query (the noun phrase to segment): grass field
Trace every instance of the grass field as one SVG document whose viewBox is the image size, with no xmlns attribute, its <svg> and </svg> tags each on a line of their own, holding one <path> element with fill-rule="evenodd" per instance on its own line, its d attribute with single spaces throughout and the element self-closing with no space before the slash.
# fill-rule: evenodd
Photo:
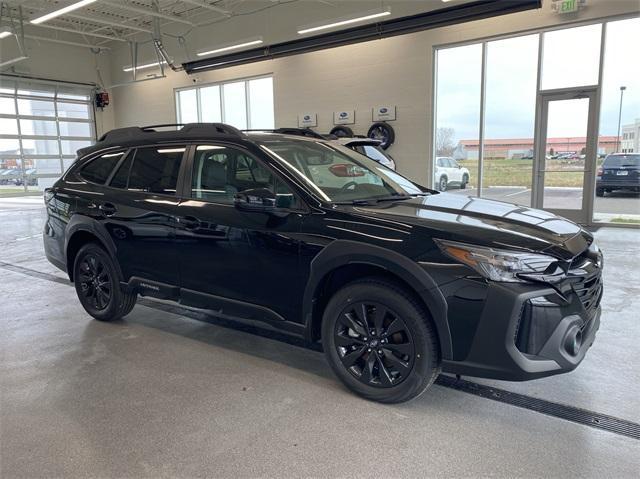
<svg viewBox="0 0 640 479">
<path fill-rule="evenodd" d="M 483 187 L 498 186 L 520 186 L 530 188 L 532 184 L 532 172 L 533 160 L 517 159 L 484 159 Z M 546 173 L 545 178 L 545 186 L 580 187 L 583 181 L 583 172 L 575 171 L 581 165 L 565 160 L 547 160 L 547 169 L 555 171 Z M 459 164 L 470 170 L 470 186 L 477 187 L 478 171 L 478 160 L 460 160 Z M 603 160 L 598 160 L 600 164 Z"/>
</svg>

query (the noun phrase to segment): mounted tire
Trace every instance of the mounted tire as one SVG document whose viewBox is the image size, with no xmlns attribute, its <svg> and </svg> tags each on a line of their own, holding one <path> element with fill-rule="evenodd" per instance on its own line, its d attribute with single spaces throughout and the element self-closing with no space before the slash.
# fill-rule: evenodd
<svg viewBox="0 0 640 479">
<path fill-rule="evenodd" d="M 346 126 L 336 126 L 330 130 L 329 134 L 332 135 L 336 136 L 338 138 L 350 138 L 354 136 L 354 133 L 352 129 Z"/>
<path fill-rule="evenodd" d="M 448 182 L 448 178 L 444 175 L 440 177 L 438 184 L 438 190 L 443 192 L 447 190 Z"/>
<path fill-rule="evenodd" d="M 466 187 L 469 181 L 469 178 L 467 174 L 464 174 L 462 180 L 460 187 L 460 189 L 466 189 Z"/>
<path fill-rule="evenodd" d="M 324 311 L 322 327 L 322 339 L 325 356 L 336 375 L 351 391 L 367 399 L 384 403 L 397 403 L 410 400 L 420 395 L 431 385 L 440 372 L 439 347 L 435 330 L 429 315 L 410 292 L 398 285 L 383 278 L 369 277 L 350 283 L 333 295 Z"/>
<path fill-rule="evenodd" d="M 395 132 L 393 128 L 389 124 L 382 122 L 378 122 L 373 124 L 372 124 L 367 133 L 367 137 L 381 141 L 380 146 L 383 150 L 388 149 L 395 141 Z"/>
<path fill-rule="evenodd" d="M 596 192 L 595 192 L 597 197 L 604 197 L 605 191 L 605 189 L 603 188 L 596 188 Z"/>
<path fill-rule="evenodd" d="M 79 300 L 86 311 L 97 320 L 104 321 L 115 321 L 128 314 L 133 308 L 137 300 L 137 294 L 123 292 L 120 286 L 118 271 L 111 257 L 97 243 L 88 243 L 81 248 L 74 259 L 74 279 L 75 287 Z"/>
</svg>

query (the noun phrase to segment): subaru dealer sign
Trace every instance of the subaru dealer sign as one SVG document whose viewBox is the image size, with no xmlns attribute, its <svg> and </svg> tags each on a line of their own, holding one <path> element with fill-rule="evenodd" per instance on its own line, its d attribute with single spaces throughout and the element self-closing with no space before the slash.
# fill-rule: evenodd
<svg viewBox="0 0 640 479">
<path fill-rule="evenodd" d="M 355 114 L 354 110 L 341 110 L 343 111 L 334 112 L 334 125 L 345 124 L 351 124 L 355 123 Z"/>
</svg>

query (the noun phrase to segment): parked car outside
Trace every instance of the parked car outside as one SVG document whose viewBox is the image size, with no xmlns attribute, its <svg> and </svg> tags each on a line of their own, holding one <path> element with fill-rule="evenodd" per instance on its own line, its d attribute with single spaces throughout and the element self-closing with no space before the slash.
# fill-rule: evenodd
<svg viewBox="0 0 640 479">
<path fill-rule="evenodd" d="M 603 197 L 608 193 L 615 191 L 625 191 L 640 192 L 640 153 L 632 154 L 626 154 L 616 153 L 606 156 L 602 165 L 597 171 L 596 182 L 596 196 Z"/>
<path fill-rule="evenodd" d="M 209 309 L 228 318 L 266 323 L 275 328 L 322 344 L 326 359 L 339 379 L 352 391 L 370 400 L 391 403 L 413 399 L 431 385 L 440 372 L 507 380 L 529 380 L 569 371 L 578 366 L 594 340 L 600 317 L 602 255 L 591 233 L 565 219 L 544 211 L 483 199 L 444 194 L 423 187 L 334 141 L 266 132 L 246 133 L 224 124 L 193 124 L 171 131 L 132 127 L 110 131 L 93 146 L 80 150 L 78 159 L 52 187 L 45 190 L 46 216 L 44 239 L 46 258 L 69 275 L 83 308 L 97 320 L 114 321 L 130 313 L 139 295 L 180 302 L 186 306 Z"/>
<path fill-rule="evenodd" d="M 465 189 L 469 181 L 470 177 L 469 170 L 466 168 L 460 165 L 451 157 L 437 157 L 434 174 L 434 184 L 439 191 L 445 191 L 452 186 L 456 186 L 461 189 Z"/>
</svg>

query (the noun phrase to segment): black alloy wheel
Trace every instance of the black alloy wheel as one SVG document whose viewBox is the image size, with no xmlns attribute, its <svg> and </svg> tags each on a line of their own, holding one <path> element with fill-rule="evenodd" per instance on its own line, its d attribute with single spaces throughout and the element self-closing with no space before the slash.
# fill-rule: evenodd
<svg viewBox="0 0 640 479">
<path fill-rule="evenodd" d="M 361 301 L 350 304 L 345 308 L 338 319 L 334 333 L 334 339 L 338 355 L 345 368 L 363 384 L 376 387 L 392 387 L 402 382 L 411 370 L 415 355 L 415 350 L 410 332 L 404 321 L 395 313 L 383 305 L 375 302 Z"/>
<path fill-rule="evenodd" d="M 96 255 L 90 253 L 83 256 L 78 266 L 79 271 L 78 280 L 80 284 L 81 291 L 87 302 L 93 306 L 96 311 L 102 311 L 109 305 L 112 295 L 112 283 L 110 275 L 104 264 Z"/>
<path fill-rule="evenodd" d="M 379 122 L 372 124 L 367 133 L 367 137 L 378 140 L 381 142 L 379 146 L 384 150 L 387 150 L 395 141 L 395 132 L 392 126 L 386 123 L 382 122 Z"/>
<path fill-rule="evenodd" d="M 342 125 L 338 125 L 340 126 L 336 126 L 330 130 L 329 134 L 334 136 L 338 138 L 351 138 L 355 135 L 353 131 L 350 127 Z"/>
<path fill-rule="evenodd" d="M 96 319 L 103 321 L 114 321 L 128 314 L 136 304 L 137 296 L 136 292 L 126 292 L 120 285 L 120 275 L 114 259 L 97 243 L 86 243 L 78 252 L 74 260 L 73 278 L 77 295 L 82 305 L 87 312 Z"/>
<path fill-rule="evenodd" d="M 359 279 L 344 286 L 334 293 L 324 309 L 322 323 L 322 343 L 325 355 L 336 376 L 353 392 L 367 399 L 385 403 L 399 403 L 417 397 L 431 385 L 440 371 L 440 358 L 438 338 L 430 316 L 413 292 L 390 278 L 373 276 Z"/>
</svg>

